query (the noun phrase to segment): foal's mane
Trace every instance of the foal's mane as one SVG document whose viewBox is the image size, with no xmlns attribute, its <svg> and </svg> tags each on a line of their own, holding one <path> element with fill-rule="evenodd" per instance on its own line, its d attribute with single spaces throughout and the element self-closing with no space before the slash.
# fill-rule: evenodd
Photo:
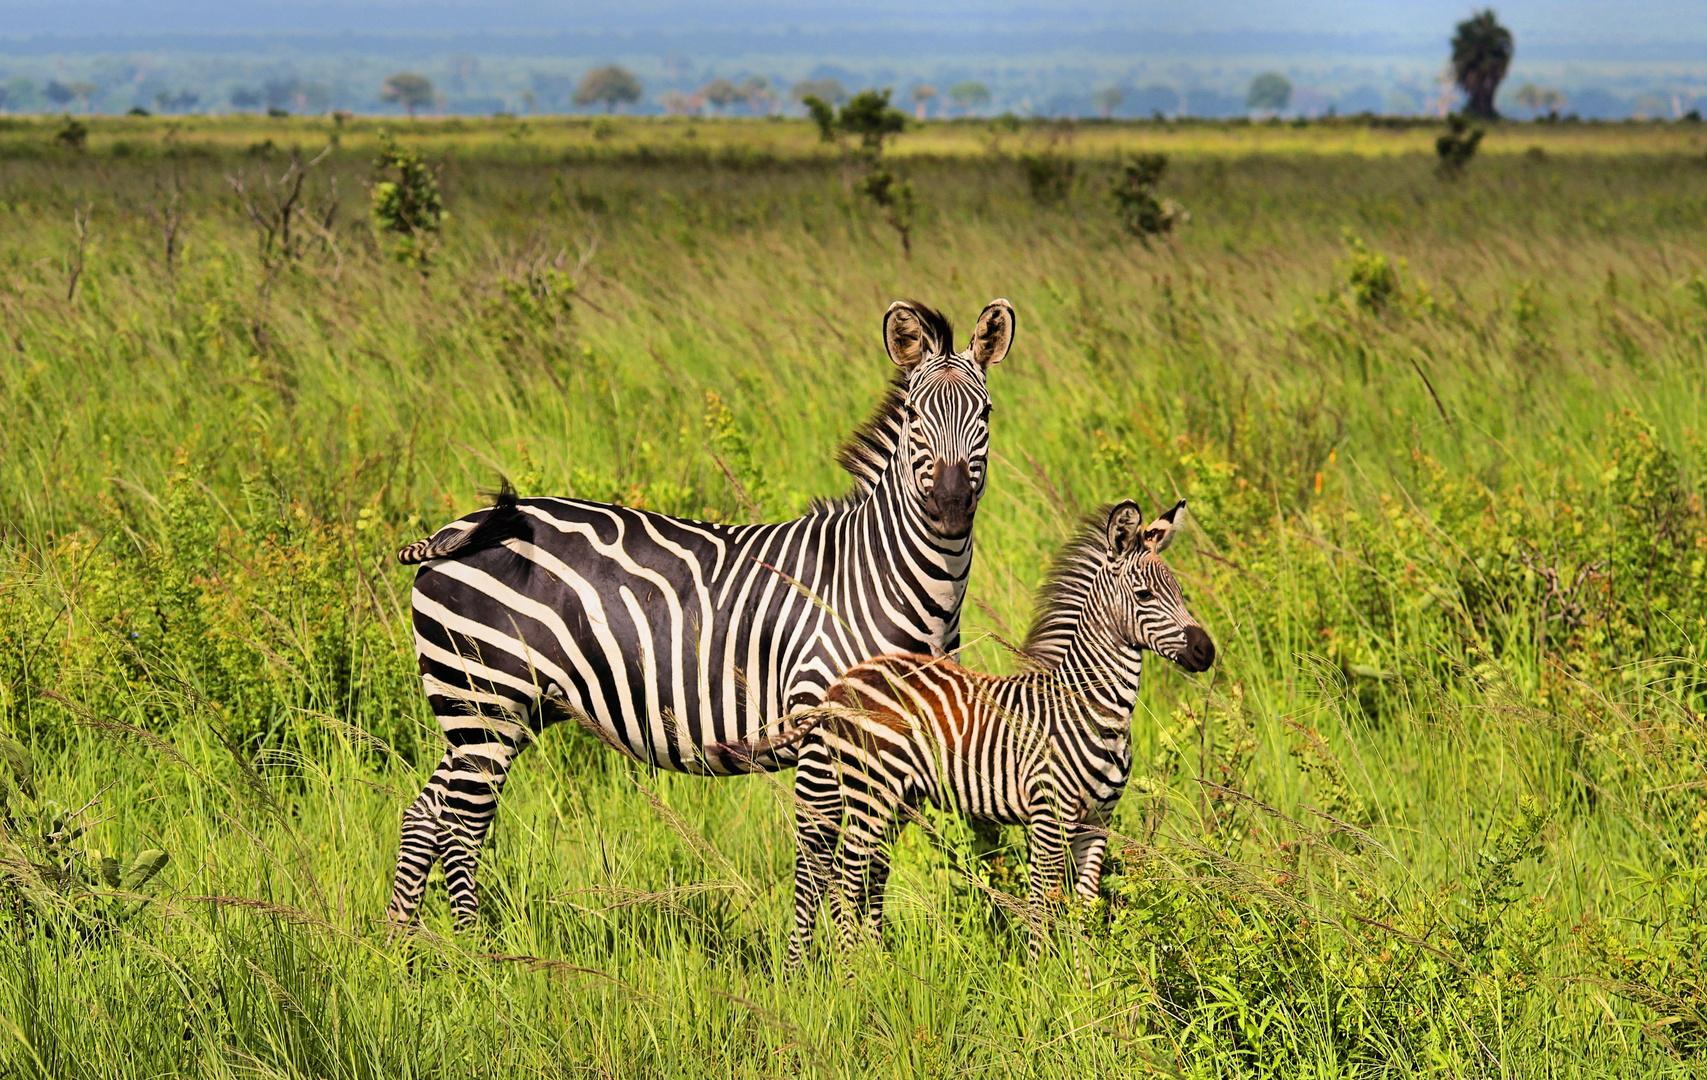
<svg viewBox="0 0 1707 1080">
<path fill-rule="evenodd" d="M 1106 561 L 1107 522 L 1114 505 L 1110 504 L 1092 511 L 1053 558 L 1043 584 L 1038 589 L 1035 605 L 1036 614 L 1021 651 L 1046 671 L 1059 665 L 1072 638 L 1093 580 Z"/>
</svg>

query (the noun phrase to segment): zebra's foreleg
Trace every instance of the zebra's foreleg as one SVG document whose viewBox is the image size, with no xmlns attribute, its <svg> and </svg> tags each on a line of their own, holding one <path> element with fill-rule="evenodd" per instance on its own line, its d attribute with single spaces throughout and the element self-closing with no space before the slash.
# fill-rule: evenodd
<svg viewBox="0 0 1707 1080">
<path fill-rule="evenodd" d="M 1103 864 L 1108 844 L 1105 816 L 1098 816 L 1094 823 L 1077 825 L 1070 848 L 1076 876 L 1075 893 L 1080 902 L 1087 904 L 1092 903 L 1098 898 Z M 1088 940 L 1080 936 L 1073 943 L 1074 968 L 1081 984 L 1087 989 L 1093 988 L 1094 982 L 1090 960 L 1093 951 Z"/>
</svg>

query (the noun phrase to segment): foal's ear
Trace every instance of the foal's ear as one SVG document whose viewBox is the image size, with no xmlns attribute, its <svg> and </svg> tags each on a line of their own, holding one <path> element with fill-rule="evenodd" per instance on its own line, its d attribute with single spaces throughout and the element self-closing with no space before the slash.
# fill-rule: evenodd
<svg viewBox="0 0 1707 1080">
<path fill-rule="evenodd" d="M 930 323 L 922 317 L 913 304 L 907 301 L 896 301 L 889 308 L 884 318 L 883 329 L 886 347 L 892 362 L 904 368 L 911 368 L 929 356 L 940 355 L 948 349 L 950 343 L 937 340 Z"/>
<path fill-rule="evenodd" d="M 1173 507 L 1164 513 L 1146 527 L 1143 534 L 1143 546 L 1149 553 L 1158 554 L 1167 549 L 1173 541 L 1179 528 L 1179 513 L 1187 503 L 1182 499 Z"/>
<path fill-rule="evenodd" d="M 973 358 L 983 369 L 1000 362 L 1007 354 L 1013 341 L 1016 327 L 1016 317 L 1012 306 L 1006 299 L 995 299 L 981 313 L 973 332 L 970 346 Z"/>
<path fill-rule="evenodd" d="M 1136 552 L 1143 541 L 1144 531 L 1142 514 L 1136 504 L 1127 499 L 1113 507 L 1109 513 L 1106 526 L 1106 544 L 1109 555 L 1112 559 L 1124 558 Z"/>
</svg>

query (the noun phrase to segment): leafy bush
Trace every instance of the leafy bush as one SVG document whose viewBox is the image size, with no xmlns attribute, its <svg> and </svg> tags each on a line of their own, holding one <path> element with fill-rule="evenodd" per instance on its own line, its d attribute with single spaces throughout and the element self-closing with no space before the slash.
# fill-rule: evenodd
<svg viewBox="0 0 1707 1080">
<path fill-rule="evenodd" d="M 1077 172 L 1076 162 L 1069 157 L 1050 151 L 1035 153 L 1026 153 L 1019 155 L 1018 160 L 1032 199 L 1039 204 L 1050 204 L 1062 202 L 1071 191 Z"/>
<path fill-rule="evenodd" d="M 416 151 L 401 147 L 387 135 L 382 134 L 371 183 L 370 212 L 376 227 L 393 238 L 393 258 L 424 273 L 431 267 L 437 249 L 442 223 L 447 219 L 438 182 L 438 170 L 424 165 Z"/>
<path fill-rule="evenodd" d="M 1167 156 L 1158 152 L 1138 155 L 1122 166 L 1111 187 L 1111 196 L 1123 225 L 1129 233 L 1147 242 L 1149 237 L 1166 234 L 1189 219 L 1189 214 L 1172 199 L 1157 197 L 1156 189 L 1167 166 Z"/>
<path fill-rule="evenodd" d="M 1552 919 L 1545 904 L 1522 899 L 1515 872 L 1542 851 L 1536 841 L 1548 817 L 1531 802 L 1519 807 L 1512 824 L 1486 847 L 1464 888 L 1446 886 L 1411 896 L 1395 894 L 1359 828 L 1332 820 L 1320 832 L 1283 819 L 1274 833 L 1254 828 L 1250 800 L 1234 798 L 1221 823 L 1221 836 L 1241 825 L 1264 834 L 1265 844 L 1128 846 L 1105 876 L 1106 930 L 1092 931 L 1140 1030 L 1165 1030 L 1182 1041 L 1185 1056 L 1256 1076 L 1295 1076 L 1323 1057 L 1357 1068 L 1425 1068 L 1449 1060 L 1472 1060 L 1542 992 L 1536 955 L 1551 935 Z M 1249 862 L 1259 846 L 1274 853 L 1266 860 Z"/>
<path fill-rule="evenodd" d="M 1457 178 L 1473 158 L 1485 131 L 1479 127 L 1472 128 L 1461 114 L 1455 113 L 1448 116 L 1448 131 L 1436 140 L 1436 150 L 1439 161 L 1438 169 L 1441 176 L 1448 179 Z"/>
<path fill-rule="evenodd" d="M 412 755 L 416 728 L 411 715 L 416 679 L 407 669 L 364 664 L 362 656 L 391 655 L 404 631 L 350 552 L 363 549 L 369 568 L 399 545 L 400 522 L 384 520 L 382 502 L 364 506 L 346 526 L 315 522 L 301 505 L 280 505 L 270 500 L 266 475 L 251 475 L 246 513 L 236 521 L 198 484 L 197 471 L 186 461 L 163 499 L 158 519 L 113 499 L 104 527 L 129 531 L 137 540 L 120 554 L 90 561 L 64 647 L 49 653 L 27 647 L 61 617 L 50 593 L 33 587 L 0 591 L 0 727 L 26 739 L 39 755 L 67 745 L 75 725 L 116 723 L 148 732 L 168 733 L 180 720 L 186 693 L 203 717 L 246 754 L 282 745 L 290 734 L 320 728 L 371 733 L 382 744 Z M 58 541 L 52 560 L 88 560 L 101 544 L 75 532 Z"/>
<path fill-rule="evenodd" d="M 899 180 L 887 167 L 875 167 L 855 185 L 856 192 L 867 197 L 884 212 L 885 220 L 896 232 L 901 240 L 904 256 L 911 258 L 911 238 L 916 212 L 913 188 L 910 181 Z"/>
<path fill-rule="evenodd" d="M 83 943 L 102 938 L 140 912 L 150 901 L 143 891 L 169 861 L 166 851 L 145 849 L 132 856 L 76 847 L 91 825 L 100 794 L 69 813 L 54 802 L 38 796 L 30 751 L 20 743 L 0 733 L 0 925 L 11 922 L 16 933 L 70 934 Z"/>
<path fill-rule="evenodd" d="M 67 118 L 65 124 L 54 136 L 56 141 L 67 148 L 76 151 L 82 151 L 85 147 L 88 135 L 88 128 L 81 121 L 71 118 Z"/>
</svg>

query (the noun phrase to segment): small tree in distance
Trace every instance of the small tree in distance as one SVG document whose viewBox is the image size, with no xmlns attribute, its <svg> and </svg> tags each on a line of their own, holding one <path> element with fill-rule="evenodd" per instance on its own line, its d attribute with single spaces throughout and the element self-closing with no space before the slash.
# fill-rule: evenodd
<svg viewBox="0 0 1707 1080">
<path fill-rule="evenodd" d="M 1093 96 L 1093 101 L 1103 119 L 1111 119 L 1115 111 L 1124 103 L 1125 95 L 1123 90 L 1117 86 L 1110 86 L 1097 91 Z"/>
<path fill-rule="evenodd" d="M 772 115 L 779 98 L 767 79 L 761 76 L 750 76 L 742 81 L 739 88 L 742 98 L 754 114 Z"/>
<path fill-rule="evenodd" d="M 438 182 L 438 169 L 426 165 L 415 150 L 403 148 L 382 131 L 370 189 L 370 213 L 377 229 L 393 239 L 393 259 L 426 275 L 436 254 L 442 222 L 447 218 Z"/>
<path fill-rule="evenodd" d="M 845 131 L 860 138 L 862 149 L 874 159 L 881 154 L 884 139 L 904 131 L 906 120 L 904 114 L 890 106 L 891 90 L 880 91 L 867 89 L 854 96 L 841 110 L 839 124 Z"/>
<path fill-rule="evenodd" d="M 922 122 L 926 118 L 929 104 L 938 94 L 936 87 L 926 84 L 921 84 L 914 87 L 910 94 L 915 106 L 915 117 Z"/>
<path fill-rule="evenodd" d="M 1467 95 L 1466 112 L 1484 119 L 1496 119 L 1498 114 L 1494 104 L 1495 95 L 1507 72 L 1514 53 L 1514 42 L 1511 33 L 1498 22 L 1495 12 L 1490 7 L 1457 24 L 1452 44 L 1452 67 L 1455 83 Z"/>
<path fill-rule="evenodd" d="M 949 95 L 954 104 L 969 114 L 991 102 L 991 92 L 984 83 L 973 80 L 968 80 L 956 84 L 950 88 Z"/>
<path fill-rule="evenodd" d="M 1533 83 L 1527 83 L 1516 91 L 1515 99 L 1520 107 L 1531 111 L 1538 119 L 1543 113 L 1556 118 L 1559 111 L 1565 104 L 1564 95 L 1557 89 L 1540 87 Z"/>
<path fill-rule="evenodd" d="M 836 141 L 836 117 L 834 107 L 818 95 L 808 94 L 802 100 L 802 104 L 807 110 L 809 116 L 817 125 L 822 143 L 831 143 Z"/>
<path fill-rule="evenodd" d="M 434 88 L 431 80 L 422 74 L 405 72 L 391 75 L 384 82 L 380 94 L 381 100 L 401 105 L 412 119 L 417 109 L 431 104 L 434 100 Z"/>
<path fill-rule="evenodd" d="M 700 97 L 720 113 L 729 106 L 745 99 L 745 95 L 739 87 L 729 79 L 719 78 L 707 83 L 700 91 Z"/>
<path fill-rule="evenodd" d="M 620 66 L 610 65 L 591 70 L 583 79 L 573 99 L 576 105 L 603 104 L 609 113 L 617 104 L 629 104 L 639 102 L 643 95 L 642 86 L 635 76 Z"/>
<path fill-rule="evenodd" d="M 1122 223 L 1128 232 L 1148 246 L 1151 237 L 1171 232 L 1175 227 L 1189 219 L 1189 213 L 1172 199 L 1158 197 L 1156 190 L 1169 162 L 1165 154 L 1139 154 L 1124 165 L 1111 186 L 1110 194 Z"/>
<path fill-rule="evenodd" d="M 848 100 L 848 94 L 841 81 L 831 78 L 812 80 L 802 80 L 794 84 L 790 92 L 791 98 L 804 105 L 808 98 L 815 97 L 832 106 L 839 105 Z"/>
<path fill-rule="evenodd" d="M 1292 93 L 1292 85 L 1284 76 L 1277 72 L 1267 72 L 1257 76 L 1253 79 L 1247 92 L 1246 101 L 1247 108 L 1257 111 L 1272 114 L 1282 111 L 1289 105 Z"/>
</svg>

